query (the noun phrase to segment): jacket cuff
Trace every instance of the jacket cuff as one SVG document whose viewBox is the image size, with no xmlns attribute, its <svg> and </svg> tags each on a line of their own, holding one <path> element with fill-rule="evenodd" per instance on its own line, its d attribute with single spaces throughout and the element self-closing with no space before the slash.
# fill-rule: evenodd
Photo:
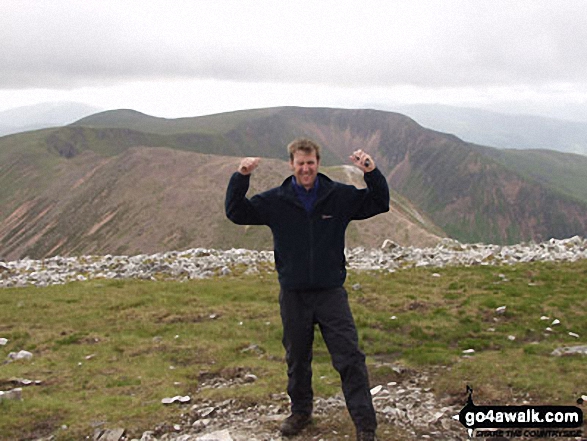
<svg viewBox="0 0 587 441">
<path fill-rule="evenodd" d="M 379 170 L 377 166 L 374 169 L 368 172 L 364 172 L 364 176 L 371 176 L 382 175 L 381 171 Z"/>
</svg>

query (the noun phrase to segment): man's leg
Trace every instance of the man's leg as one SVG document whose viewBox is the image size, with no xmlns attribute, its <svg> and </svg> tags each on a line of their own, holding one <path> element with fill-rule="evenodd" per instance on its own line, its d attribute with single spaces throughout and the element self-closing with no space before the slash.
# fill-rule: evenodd
<svg viewBox="0 0 587 441">
<path fill-rule="evenodd" d="M 283 343 L 286 353 L 288 380 L 287 391 L 292 403 L 291 409 L 293 414 L 300 414 L 311 415 L 313 407 L 312 374 L 311 364 L 312 360 L 312 349 L 314 334 L 313 309 L 302 292 L 282 289 L 279 298 L 281 315 L 283 327 Z"/>
<path fill-rule="evenodd" d="M 323 291 L 317 302 L 315 311 L 317 320 L 326 344 L 331 355 L 334 368 L 339 372 L 341 378 L 343 391 L 349 413 L 358 431 L 375 432 L 377 425 L 376 416 L 372 401 L 364 353 L 359 349 L 357 332 L 348 301 L 348 296 L 344 287 Z"/>
</svg>

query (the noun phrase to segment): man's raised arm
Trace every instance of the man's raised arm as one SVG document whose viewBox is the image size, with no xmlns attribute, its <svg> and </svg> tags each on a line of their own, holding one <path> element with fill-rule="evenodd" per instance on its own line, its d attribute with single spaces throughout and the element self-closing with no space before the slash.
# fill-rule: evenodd
<svg viewBox="0 0 587 441">
<path fill-rule="evenodd" d="M 368 189 L 359 190 L 362 195 L 363 201 L 359 208 L 355 213 L 353 217 L 354 220 L 366 219 L 375 215 L 389 211 L 389 205 L 390 197 L 388 184 L 384 176 L 376 166 L 372 157 L 361 150 L 356 150 L 350 157 L 351 161 L 364 172 L 364 179 Z"/>
<path fill-rule="evenodd" d="M 242 159 L 235 173 L 231 176 L 226 193 L 225 204 L 225 212 L 228 219 L 237 224 L 242 225 L 256 225 L 263 224 L 257 209 L 246 196 L 249 186 L 251 173 L 256 169 L 260 161 L 260 158 L 254 157 L 248 157 Z"/>
</svg>

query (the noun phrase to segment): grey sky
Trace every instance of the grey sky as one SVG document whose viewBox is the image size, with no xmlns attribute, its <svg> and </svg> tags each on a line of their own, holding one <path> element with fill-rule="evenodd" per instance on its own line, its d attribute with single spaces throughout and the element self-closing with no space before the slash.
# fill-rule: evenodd
<svg viewBox="0 0 587 441">
<path fill-rule="evenodd" d="M 159 116 L 185 116 L 273 105 L 294 105 L 389 108 L 395 103 L 438 103 L 516 112 L 537 113 L 587 120 L 587 115 L 576 115 L 587 106 L 587 6 L 583 0 L 548 1 L 536 0 L 505 1 L 501 0 L 311 1 L 299 0 L 295 2 L 224 0 L 189 1 L 131 0 L 120 1 L 100 0 L 1 0 L 0 5 L 0 110 L 45 101 L 79 101 L 106 108 L 131 108 Z"/>
</svg>

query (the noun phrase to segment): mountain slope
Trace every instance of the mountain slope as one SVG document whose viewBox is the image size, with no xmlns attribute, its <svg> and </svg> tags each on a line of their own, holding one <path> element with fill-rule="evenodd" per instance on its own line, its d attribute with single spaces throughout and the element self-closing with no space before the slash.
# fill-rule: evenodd
<svg viewBox="0 0 587 441">
<path fill-rule="evenodd" d="M 0 225 L 0 257 L 10 260 L 27 256 L 37 258 L 54 255 L 109 254 L 136 254 L 197 247 L 271 249 L 271 234 L 267 227 L 243 227 L 232 224 L 224 215 L 224 193 L 230 176 L 240 161 L 236 158 L 174 150 L 167 148 L 131 147 L 116 155 L 102 156 L 88 149 L 68 159 L 33 144 L 24 149 L 35 153 L 29 157 L 30 179 L 19 182 L 19 191 L 9 194 L 1 192 L 3 210 Z M 401 197 L 395 196 L 398 202 L 390 213 L 352 225 L 348 232 L 348 245 L 353 246 L 379 246 L 387 237 L 402 244 L 432 245 L 444 234 Z M 287 162 L 265 158 L 252 183 L 251 194 L 279 184 L 290 171 Z M 355 173 L 339 167 L 323 170 L 346 182 L 359 182 Z M 36 184 L 43 175 L 43 185 Z M 0 185 L 4 184 L 4 174 L 0 179 Z M 7 149 L 2 149 L 2 154 L 6 157 Z M 27 196 L 21 199 L 19 192 Z"/>
<path fill-rule="evenodd" d="M 348 155 L 360 147 L 372 154 L 395 191 L 399 209 L 393 220 L 388 219 L 367 235 L 366 228 L 352 226 L 349 231 L 350 245 L 378 245 L 387 237 L 404 245 L 430 243 L 445 233 L 459 240 L 505 243 L 582 235 L 587 231 L 587 204 L 579 192 L 587 186 L 587 175 L 562 153 L 552 169 L 554 155 L 516 151 L 516 161 L 533 165 L 525 169 L 500 151 L 463 142 L 456 137 L 426 129 L 401 114 L 380 111 L 283 107 L 173 120 L 152 117 L 128 110 L 99 113 L 69 126 L 0 138 L 0 254 L 14 256 L 96 252 L 125 253 L 197 246 L 232 247 L 270 247 L 270 234 L 254 228 L 240 230 L 225 221 L 221 202 L 228 177 L 241 156 L 262 156 L 267 167 L 259 176 L 257 191 L 279 184 L 288 173 L 286 144 L 297 136 L 310 136 L 323 146 L 323 167 L 348 164 Z M 356 179 L 343 167 L 329 170 L 345 179 Z M 563 185 L 571 175 L 574 185 Z"/>
<path fill-rule="evenodd" d="M 483 154 L 497 161 L 509 169 L 549 186 L 574 199 L 587 203 L 587 156 L 572 154 L 567 154 L 550 150 L 528 150 L 496 149 L 479 146 L 476 148 Z"/>
<path fill-rule="evenodd" d="M 283 134 L 309 136 L 321 143 L 329 154 L 328 160 L 343 162 L 354 149 L 361 148 L 373 153 L 378 163 L 387 175 L 393 188 L 413 202 L 449 235 L 464 241 L 479 241 L 499 243 L 513 243 L 525 240 L 543 240 L 552 237 L 565 237 L 578 234 L 583 235 L 587 229 L 587 204 L 562 192 L 548 181 L 512 169 L 480 152 L 475 145 L 464 142 L 454 136 L 425 129 L 407 117 L 395 113 L 365 110 L 279 108 L 277 113 L 263 119 L 259 118 L 239 128 L 243 145 L 250 139 L 265 141 L 267 147 L 273 145 L 281 146 L 285 143 Z M 565 178 L 565 167 L 557 171 L 560 180 Z M 581 179 L 584 184 L 587 179 L 586 173 Z M 536 158 L 532 151 L 527 156 Z M 545 165 L 549 162 L 535 159 Z"/>
</svg>

